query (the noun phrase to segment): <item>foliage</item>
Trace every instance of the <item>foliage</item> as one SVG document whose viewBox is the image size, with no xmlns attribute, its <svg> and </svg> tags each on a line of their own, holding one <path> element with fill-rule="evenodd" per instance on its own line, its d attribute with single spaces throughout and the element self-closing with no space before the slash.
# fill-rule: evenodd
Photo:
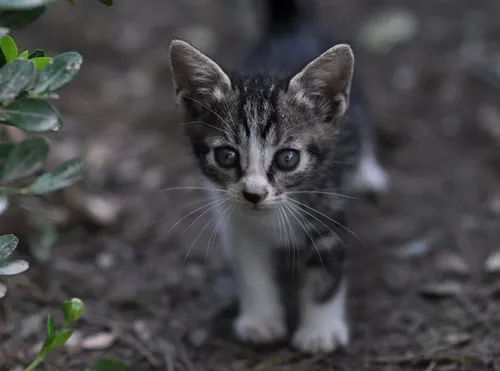
<svg viewBox="0 0 500 371">
<path fill-rule="evenodd" d="M 49 315 L 47 318 L 47 323 L 46 336 L 41 349 L 38 353 L 35 359 L 24 371 L 30 371 L 35 370 L 37 366 L 43 362 L 51 351 L 65 344 L 69 339 L 74 331 L 68 327 L 75 325 L 74 324 L 80 319 L 84 311 L 84 304 L 79 298 L 74 298 L 65 302 L 62 307 L 62 311 L 64 316 L 64 322 L 61 328 L 57 329 L 53 318 Z M 123 371 L 126 369 L 124 363 L 114 360 L 105 359 L 98 361 L 92 366 L 91 371 Z"/>
<path fill-rule="evenodd" d="M 39 18 L 46 10 L 46 5 L 57 0 L 0 0 L 0 215 L 6 211 L 13 200 L 21 196 L 46 194 L 69 186 L 82 178 L 83 166 L 82 161 L 77 158 L 69 160 L 55 167 L 52 171 L 42 172 L 50 150 L 48 142 L 38 133 L 59 131 L 62 126 L 61 116 L 50 100 L 59 98 L 56 91 L 72 81 L 80 69 L 82 62 L 82 56 L 76 52 L 68 52 L 52 57 L 46 56 L 42 49 L 20 51 L 13 38 L 7 35 L 11 29 L 22 28 Z M 52 317 L 48 315 L 46 338 L 40 351 L 34 360 L 24 371 L 32 371 L 45 360 L 50 351 L 65 344 L 74 332 L 69 327 L 75 324 L 84 312 L 84 303 L 79 299 L 74 298 L 63 303 L 64 324 L 58 330 Z M 5 260 L 17 247 L 19 239 L 11 234 L 0 236 L 0 274 L 4 276 L 18 274 L 27 270 L 29 266 L 25 260 Z M 125 365 L 119 361 L 105 359 L 97 362 L 91 367 L 91 371 L 100 371 L 125 370 Z M 15 127 L 29 134 L 36 133 L 17 143 L 10 141 L 8 127 Z M 55 240 L 55 233 L 50 227 L 43 228 L 39 245 L 46 247 Z M 0 283 L 0 298 L 5 295 L 6 287 Z M 109 6 L 113 4 L 113 0 L 98 0 L 102 3 Z M 75 0 L 67 0 L 73 4 Z"/>
<path fill-rule="evenodd" d="M 52 57 L 45 55 L 44 50 L 38 49 L 32 51 L 19 49 L 13 38 L 7 34 L 10 30 L 23 27 L 39 18 L 46 10 L 46 4 L 53 1 L 45 0 L 0 0 L 0 210 L 0 214 L 6 212 L 10 205 L 15 204 L 19 196 L 38 195 L 53 192 L 79 181 L 82 177 L 83 164 L 79 158 L 71 159 L 55 167 L 52 171 L 42 173 L 50 150 L 48 143 L 42 134 L 48 132 L 58 132 L 62 127 L 62 118 L 51 101 L 58 98 L 57 91 L 69 83 L 77 75 L 82 63 L 82 56 L 76 52 L 68 52 Z M 25 132 L 25 139 L 18 142 L 11 142 L 12 130 L 7 127 L 15 127 Z M 42 226 L 42 230 L 50 229 L 50 226 Z"/>
<path fill-rule="evenodd" d="M 29 265 L 26 261 L 22 260 L 6 260 L 9 256 L 16 248 L 19 241 L 17 237 L 11 234 L 0 236 L 0 275 L 6 276 L 15 275 L 23 272 L 28 269 Z M 6 286 L 0 283 L 0 298 L 4 296 L 6 292 Z"/>
</svg>

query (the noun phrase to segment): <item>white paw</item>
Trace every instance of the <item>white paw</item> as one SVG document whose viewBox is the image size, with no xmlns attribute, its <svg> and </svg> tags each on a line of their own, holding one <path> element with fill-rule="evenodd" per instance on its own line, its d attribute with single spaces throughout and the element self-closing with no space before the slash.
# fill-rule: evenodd
<svg viewBox="0 0 500 371">
<path fill-rule="evenodd" d="M 342 320 L 328 322 L 326 323 L 314 323 L 302 325 L 295 333 L 292 339 L 292 345 L 298 350 L 304 353 L 317 353 L 322 352 L 329 353 L 341 347 L 347 346 L 349 342 L 349 333 L 348 324 Z"/>
<path fill-rule="evenodd" d="M 352 178 L 351 183 L 353 189 L 359 192 L 372 192 L 378 194 L 386 192 L 390 186 L 390 180 L 388 175 L 386 172 L 373 156 L 367 156 L 362 158 Z"/>
<path fill-rule="evenodd" d="M 243 314 L 238 317 L 234 323 L 234 330 L 237 336 L 240 340 L 253 342 L 256 343 L 267 343 L 282 339 L 286 336 L 287 331 L 285 323 L 282 318 L 272 317 L 268 317 Z"/>
</svg>

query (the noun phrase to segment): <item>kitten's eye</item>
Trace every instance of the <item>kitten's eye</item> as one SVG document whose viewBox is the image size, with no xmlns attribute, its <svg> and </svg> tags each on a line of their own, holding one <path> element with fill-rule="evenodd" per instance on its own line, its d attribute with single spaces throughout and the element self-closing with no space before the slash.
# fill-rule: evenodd
<svg viewBox="0 0 500 371">
<path fill-rule="evenodd" d="M 280 170 L 285 171 L 291 171 L 295 169 L 298 165 L 300 160 L 300 152 L 296 150 L 292 149 L 282 149 L 276 153 L 274 160 L 276 165 Z"/>
<path fill-rule="evenodd" d="M 219 166 L 229 169 L 237 166 L 239 162 L 239 155 L 237 151 L 230 147 L 224 146 L 222 147 L 218 147 L 214 149 L 214 157 Z"/>
</svg>

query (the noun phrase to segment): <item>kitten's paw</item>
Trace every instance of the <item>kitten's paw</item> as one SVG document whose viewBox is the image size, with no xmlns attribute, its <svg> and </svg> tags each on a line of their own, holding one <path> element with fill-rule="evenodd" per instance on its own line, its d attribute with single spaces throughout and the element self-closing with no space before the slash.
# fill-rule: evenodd
<svg viewBox="0 0 500 371">
<path fill-rule="evenodd" d="M 347 322 L 342 320 L 331 320 L 331 322 L 327 321 L 323 323 L 319 321 L 303 325 L 296 331 L 292 339 L 292 346 L 303 353 L 317 353 L 322 352 L 329 353 L 341 347 L 347 346 L 349 342 L 349 330 Z"/>
<path fill-rule="evenodd" d="M 282 339 L 286 336 L 287 331 L 285 322 L 282 318 L 276 317 L 255 316 L 244 314 L 235 319 L 234 328 L 235 333 L 240 340 L 256 343 L 268 343 Z"/>
</svg>

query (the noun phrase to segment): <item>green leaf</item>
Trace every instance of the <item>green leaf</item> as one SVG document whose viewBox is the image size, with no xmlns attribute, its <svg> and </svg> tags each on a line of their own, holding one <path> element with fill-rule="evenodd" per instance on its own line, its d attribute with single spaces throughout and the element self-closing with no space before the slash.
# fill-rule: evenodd
<svg viewBox="0 0 500 371">
<path fill-rule="evenodd" d="M 29 263 L 23 260 L 11 260 L 13 261 L 0 262 L 0 275 L 8 276 L 12 275 L 16 275 L 25 272 L 29 267 Z"/>
<path fill-rule="evenodd" d="M 90 370 L 91 371 L 124 371 L 127 369 L 124 363 L 120 361 L 111 359 L 102 359 L 94 363 Z"/>
<path fill-rule="evenodd" d="M 29 9 L 37 7 L 56 1 L 57 0 L 0 0 L 0 9 Z"/>
<path fill-rule="evenodd" d="M 18 57 L 18 59 L 27 59 L 29 55 L 29 51 L 28 50 L 24 50 L 26 51 L 21 52 Z"/>
<path fill-rule="evenodd" d="M 28 60 L 21 60 L 14 60 L 3 66 L 0 70 L 0 101 L 5 101 L 14 99 L 28 86 L 35 76 L 35 71 L 34 64 Z"/>
<path fill-rule="evenodd" d="M 46 6 L 41 6 L 35 8 L 23 10 L 9 10 L 0 12 L 0 25 L 12 29 L 17 29 L 22 28 L 38 19 L 42 15 L 46 12 Z M 6 9 L 6 7 L 0 5 L 0 9 Z"/>
<path fill-rule="evenodd" d="M 51 342 L 48 346 L 48 351 L 50 351 L 66 343 L 66 342 L 71 336 L 73 332 L 73 330 L 64 330 L 56 334 Z"/>
<path fill-rule="evenodd" d="M 27 58 L 30 59 L 35 58 L 44 57 L 45 55 L 44 51 L 41 49 L 37 49 L 35 50 L 29 54 Z"/>
<path fill-rule="evenodd" d="M 7 182 L 23 178 L 32 174 L 42 168 L 46 160 L 50 149 L 48 144 L 42 137 L 33 137 L 25 140 L 20 143 L 11 151 L 5 164 L 0 179 Z"/>
<path fill-rule="evenodd" d="M 55 324 L 53 319 L 50 314 L 49 314 L 47 318 L 47 332 L 46 343 L 49 344 L 51 343 L 54 337 L 55 333 Z"/>
<path fill-rule="evenodd" d="M 67 52 L 54 57 L 40 73 L 38 77 L 37 83 L 33 92 L 36 93 L 40 93 L 48 91 L 53 91 L 60 88 L 70 82 L 76 75 L 81 67 L 82 59 L 81 55 L 76 52 Z"/>
<path fill-rule="evenodd" d="M 83 314 L 84 308 L 84 304 L 80 299 L 76 298 L 72 298 L 64 303 L 63 306 L 63 312 L 66 325 L 67 324 L 73 323 L 77 321 L 81 316 Z"/>
<path fill-rule="evenodd" d="M 114 2 L 114 0 L 100 0 L 98 1 L 108 6 L 112 6 Z"/>
<path fill-rule="evenodd" d="M 15 235 L 11 234 L 6 234 L 8 235 L 4 235 L 0 236 L 0 260 L 3 260 L 9 256 L 16 248 L 19 242 L 19 240 Z"/>
<path fill-rule="evenodd" d="M 15 144 L 13 143 L 0 143 L 0 173 L 1 175 L 3 171 L 2 169 L 11 151 L 15 148 Z"/>
<path fill-rule="evenodd" d="M 83 173 L 83 163 L 81 159 L 77 158 L 67 161 L 57 166 L 52 172 L 42 175 L 35 180 L 33 184 L 28 187 L 31 194 L 40 194 L 49 193 L 66 187 L 82 179 Z"/>
<path fill-rule="evenodd" d="M 39 71 L 43 70 L 52 59 L 53 58 L 47 57 L 37 57 L 29 59 L 35 63 L 35 67 L 37 71 Z"/>
<path fill-rule="evenodd" d="M 9 124 L 20 128 L 24 130 L 33 132 L 54 131 L 58 131 L 62 126 L 62 122 L 58 112 L 51 104 L 43 100 L 31 98 L 21 98 L 23 99 L 16 100 L 6 107 L 0 108 L 0 121 L 4 121 Z"/>
<path fill-rule="evenodd" d="M 14 60 L 18 57 L 18 49 L 16 44 L 14 40 L 8 35 L 4 35 L 0 40 L 0 48 L 7 62 Z"/>
</svg>

